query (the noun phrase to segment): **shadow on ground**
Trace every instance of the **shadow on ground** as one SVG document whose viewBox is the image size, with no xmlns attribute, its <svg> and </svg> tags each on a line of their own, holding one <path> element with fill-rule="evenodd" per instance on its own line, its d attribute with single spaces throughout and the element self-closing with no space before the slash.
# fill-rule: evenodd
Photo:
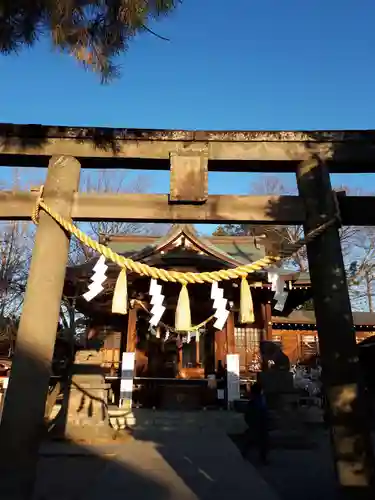
<svg viewBox="0 0 375 500">
<path fill-rule="evenodd" d="M 255 448 L 250 449 L 246 459 L 256 468 L 259 473 L 276 492 L 282 500 L 299 500 L 302 496 L 304 500 L 331 500 L 336 495 L 334 470 L 332 460 L 329 435 L 327 430 L 320 428 L 312 430 L 311 442 L 310 446 L 303 445 L 299 446 L 292 443 L 274 443 L 271 447 L 268 465 L 264 466 L 259 463 L 258 457 Z M 241 435 L 232 435 L 231 438 L 237 447 L 241 448 Z"/>
<path fill-rule="evenodd" d="M 180 492 L 175 485 L 168 484 L 168 477 L 164 482 L 151 471 L 140 470 L 137 466 L 132 467 L 125 463 L 118 449 L 106 450 L 94 449 L 71 443 L 48 443 L 43 446 L 37 469 L 37 478 L 33 500 L 55 500 L 60 499 L 101 500 L 105 497 L 116 498 L 125 497 L 129 499 L 148 498 L 158 500 L 165 500 L 173 498 L 179 498 Z M 2 493 L 2 498 L 6 500 Z"/>
<path fill-rule="evenodd" d="M 133 428 L 132 435 L 140 449 L 154 448 L 164 461 L 184 483 L 192 493 L 191 498 L 203 500 L 209 499 L 222 500 L 232 497 L 237 499 L 248 498 L 250 493 L 254 500 L 263 499 L 267 500 L 276 499 L 277 495 L 261 477 L 252 465 L 245 462 L 223 428 L 219 424 L 215 414 L 226 413 L 213 411 L 189 413 L 177 412 L 168 412 L 169 429 L 157 423 L 153 426 L 145 421 L 143 428 Z M 159 412 L 155 412 L 155 419 L 164 418 L 157 416 Z"/>
</svg>

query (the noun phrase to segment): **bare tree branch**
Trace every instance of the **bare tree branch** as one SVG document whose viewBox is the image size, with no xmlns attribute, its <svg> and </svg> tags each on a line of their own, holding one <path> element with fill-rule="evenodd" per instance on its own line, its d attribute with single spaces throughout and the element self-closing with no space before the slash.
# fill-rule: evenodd
<svg viewBox="0 0 375 500">
<path fill-rule="evenodd" d="M 31 256 L 32 240 L 33 235 L 29 224 L 20 222 L 9 221 L 0 224 L 0 317 L 14 315 L 18 315 L 23 302 L 23 297 L 25 289 Z"/>
<path fill-rule="evenodd" d="M 372 310 L 375 285 L 375 229 L 362 227 L 342 227 L 340 231 L 341 245 L 346 268 L 350 294 L 353 306 L 357 309 L 368 309 Z M 264 236 L 267 247 L 277 254 L 283 244 L 297 242 L 303 235 L 303 226 L 281 226 L 229 224 L 219 227 L 215 234 L 244 234 L 256 236 Z M 260 182 L 252 184 L 250 190 L 253 194 L 276 195 L 296 194 L 296 187 L 285 184 L 278 176 L 264 175 Z M 295 256 L 283 263 L 301 272 L 308 272 L 308 262 L 306 249 L 304 246 Z M 360 189 L 353 190 L 347 186 L 339 186 L 334 189 L 357 195 L 363 194 Z"/>
<path fill-rule="evenodd" d="M 97 171 L 90 171 L 86 174 L 84 171 L 81 182 L 81 190 L 86 192 L 107 193 L 143 193 L 147 192 L 150 184 L 150 179 L 144 175 L 140 175 L 134 178 L 130 177 L 122 171 L 104 170 Z M 171 225 L 168 224 L 141 223 L 110 221 L 100 221 L 80 225 L 81 229 L 86 232 L 93 238 L 98 240 L 101 235 L 133 234 L 152 235 L 163 235 Z M 74 238 L 71 241 L 69 260 L 70 265 L 76 265 L 87 261 L 94 255 L 92 251 Z"/>
</svg>

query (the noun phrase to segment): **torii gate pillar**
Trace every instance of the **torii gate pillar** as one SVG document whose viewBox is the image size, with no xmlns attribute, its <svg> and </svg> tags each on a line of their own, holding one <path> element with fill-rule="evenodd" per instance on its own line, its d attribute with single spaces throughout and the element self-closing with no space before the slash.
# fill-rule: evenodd
<svg viewBox="0 0 375 500">
<path fill-rule="evenodd" d="M 69 249 L 69 235 L 49 216 L 41 211 L 39 224 L 37 228 L 35 242 L 20 323 L 17 336 L 16 348 L 0 426 L 0 479 L 2 499 L 23 500 L 31 498 L 33 491 L 39 447 L 42 435 L 46 400 L 50 380 L 52 360 Z M 80 163 L 72 157 L 58 156 L 50 160 L 44 191 L 44 197 L 47 204 L 65 218 L 70 218 L 74 192 L 78 190 L 80 174 Z"/>
<path fill-rule="evenodd" d="M 374 489 L 374 462 L 361 374 L 357 351 L 354 327 L 339 233 L 337 225 L 332 225 L 323 234 L 307 245 L 307 250 L 320 348 L 323 382 L 332 441 L 334 459 L 340 498 L 358 500 L 375 498 Z M 305 234 L 331 219 L 336 215 L 336 206 L 328 169 L 319 159 L 311 159 L 300 164 L 297 170 L 297 179 L 299 194 L 303 197 L 306 213 Z"/>
</svg>

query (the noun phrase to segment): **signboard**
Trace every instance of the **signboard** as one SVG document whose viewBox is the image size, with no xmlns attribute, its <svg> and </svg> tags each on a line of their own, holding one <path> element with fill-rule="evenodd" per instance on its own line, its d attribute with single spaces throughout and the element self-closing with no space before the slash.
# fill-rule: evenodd
<svg viewBox="0 0 375 500">
<path fill-rule="evenodd" d="M 121 376 L 120 389 L 120 408 L 126 408 L 130 410 L 132 407 L 133 380 L 134 376 L 135 353 L 133 352 L 124 352 L 122 356 Z"/>
<path fill-rule="evenodd" d="M 228 403 L 229 407 L 233 401 L 240 399 L 240 379 L 239 358 L 239 354 L 229 354 L 226 356 L 227 370 L 227 387 Z"/>
</svg>

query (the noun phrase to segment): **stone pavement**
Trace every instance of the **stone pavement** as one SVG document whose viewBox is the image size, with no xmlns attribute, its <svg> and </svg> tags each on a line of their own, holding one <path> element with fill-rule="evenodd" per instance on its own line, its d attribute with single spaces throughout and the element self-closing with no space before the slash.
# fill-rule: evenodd
<svg viewBox="0 0 375 500">
<path fill-rule="evenodd" d="M 277 493 L 281 500 L 321 500 L 333 500 L 337 495 L 330 442 L 328 431 L 318 428 L 310 430 L 310 445 L 306 446 L 306 442 L 291 441 L 282 439 L 274 442 L 269 455 L 269 463 L 267 467 L 258 467 L 258 471 Z M 255 450 L 250 450 L 247 458 L 257 466 L 258 462 Z"/>
<path fill-rule="evenodd" d="M 243 461 L 238 450 L 222 429 L 214 426 L 203 431 L 192 428 L 176 427 L 167 431 L 154 427 L 135 429 L 128 442 L 107 444 L 93 447 L 88 446 L 51 443 L 42 448 L 39 467 L 36 493 L 33 500 L 103 500 L 104 496 L 113 499 L 119 497 L 131 500 L 223 500 L 232 497 L 238 500 L 251 498 L 253 500 L 278 500 L 277 495 L 251 464 Z"/>
<path fill-rule="evenodd" d="M 276 448 L 271 451 L 270 456 L 270 466 L 258 470 L 261 474 L 277 492 L 282 500 L 288 500 L 308 500 L 333 500 L 336 496 L 336 489 L 330 443 L 330 440 L 327 432 L 317 433 L 314 435 L 316 446 L 310 449 L 290 449 Z"/>
</svg>

